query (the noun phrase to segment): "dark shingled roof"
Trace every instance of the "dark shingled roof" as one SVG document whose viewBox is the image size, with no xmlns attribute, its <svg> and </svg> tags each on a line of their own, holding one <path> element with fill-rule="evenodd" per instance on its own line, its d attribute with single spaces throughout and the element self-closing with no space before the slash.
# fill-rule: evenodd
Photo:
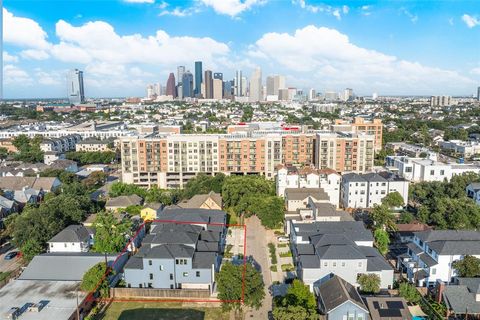
<svg viewBox="0 0 480 320">
<path fill-rule="evenodd" d="M 322 200 L 329 201 L 330 199 L 329 197 L 322 188 L 286 188 L 285 191 L 285 197 L 289 200 L 303 200 L 310 196 L 311 197 L 317 200 Z"/>
<path fill-rule="evenodd" d="M 446 304 L 448 308 L 452 310 L 457 314 L 464 314 L 467 309 L 469 314 L 480 314 L 480 302 L 476 301 L 476 295 L 480 293 L 480 278 L 457 278 L 458 285 L 450 285 L 446 286 L 443 293 L 443 297 Z"/>
<path fill-rule="evenodd" d="M 216 257 L 216 253 L 212 252 L 195 252 L 192 263 L 192 268 L 202 269 L 210 269 L 213 264 L 215 264 Z"/>
<path fill-rule="evenodd" d="M 293 228 L 298 228 L 299 230 L 296 234 L 303 237 L 309 237 L 314 235 L 323 234 L 342 234 L 354 241 L 373 241 L 373 237 L 371 232 L 365 228 L 363 222 L 359 221 L 343 221 L 339 222 L 316 222 L 305 224 L 293 224 Z"/>
<path fill-rule="evenodd" d="M 439 254 L 444 254 L 449 255 L 456 254 L 467 255 L 465 254 L 476 255 L 480 254 L 480 231 L 458 230 L 426 230 L 428 231 L 415 232 L 415 236 L 426 243 L 431 248 Z"/>
<path fill-rule="evenodd" d="M 318 288 L 319 298 L 322 302 L 325 308 L 325 313 L 327 313 L 348 301 L 352 302 L 360 308 L 367 312 L 368 311 L 355 287 L 336 275 L 333 275 L 333 277 L 320 285 Z"/>
<path fill-rule="evenodd" d="M 353 182 L 366 182 L 366 180 L 360 175 L 356 173 L 348 173 L 343 175 L 342 176 L 342 182 L 346 183 Z"/>
<path fill-rule="evenodd" d="M 84 242 L 90 239 L 90 235 L 88 230 L 85 226 L 81 225 L 70 225 L 61 231 L 48 241 L 49 242 L 67 242 L 71 243 L 76 242 Z"/>
</svg>

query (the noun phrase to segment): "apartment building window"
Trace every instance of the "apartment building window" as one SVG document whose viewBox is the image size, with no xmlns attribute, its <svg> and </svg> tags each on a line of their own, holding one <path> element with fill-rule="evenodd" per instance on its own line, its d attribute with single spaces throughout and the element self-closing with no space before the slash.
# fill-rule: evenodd
<svg viewBox="0 0 480 320">
<path fill-rule="evenodd" d="M 434 170 L 430 170 L 430 175 L 434 175 Z"/>
<path fill-rule="evenodd" d="M 151 272 L 149 275 L 150 280 L 153 280 L 153 275 Z"/>
<path fill-rule="evenodd" d="M 333 262 L 332 266 L 335 267 L 337 266 L 336 262 Z"/>
<path fill-rule="evenodd" d="M 345 267 L 346 265 L 346 263 L 344 262 L 342 262 L 342 267 Z"/>
<path fill-rule="evenodd" d="M 328 267 L 328 262 L 325 261 L 324 263 L 324 267 Z"/>
<path fill-rule="evenodd" d="M 170 280 L 173 280 L 173 275 L 174 274 L 170 273 Z"/>
<path fill-rule="evenodd" d="M 171 284 L 170 287 L 170 289 L 174 289 L 174 285 Z"/>
<path fill-rule="evenodd" d="M 362 262 L 358 262 L 358 267 L 361 268 L 362 266 Z"/>
<path fill-rule="evenodd" d="M 353 313 L 349 313 L 348 316 L 348 320 L 355 320 L 355 314 Z"/>
<path fill-rule="evenodd" d="M 187 263 L 187 259 L 176 259 L 176 264 L 179 265 L 186 265 Z"/>
<path fill-rule="evenodd" d="M 444 170 L 440 170 L 440 175 L 444 175 Z"/>
<path fill-rule="evenodd" d="M 183 277 L 188 277 L 188 272 L 183 272 Z"/>
<path fill-rule="evenodd" d="M 159 268 L 160 271 L 163 271 L 163 265 L 160 265 Z"/>
<path fill-rule="evenodd" d="M 200 277 L 200 271 L 196 271 L 196 277 Z"/>
<path fill-rule="evenodd" d="M 152 264 L 152 260 L 149 260 L 148 263 L 151 267 Z"/>
<path fill-rule="evenodd" d="M 153 288 L 153 287 L 152 283 L 148 283 L 148 288 Z"/>
<path fill-rule="evenodd" d="M 432 268 L 431 271 L 431 275 L 435 275 L 436 273 L 436 268 Z"/>
</svg>

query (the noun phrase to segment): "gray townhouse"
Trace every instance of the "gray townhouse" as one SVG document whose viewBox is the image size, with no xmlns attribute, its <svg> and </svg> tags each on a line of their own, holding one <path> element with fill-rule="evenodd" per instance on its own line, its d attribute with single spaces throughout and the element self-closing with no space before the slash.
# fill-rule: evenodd
<svg viewBox="0 0 480 320">
<path fill-rule="evenodd" d="M 393 283 L 393 269 L 373 245 L 373 237 L 370 231 L 365 228 L 361 221 L 338 221 L 333 222 L 292 223 L 290 235 L 294 260 L 299 278 L 305 283 L 309 285 L 312 291 L 322 283 L 330 278 L 332 274 L 337 275 L 353 285 L 358 285 L 357 280 L 360 274 L 376 274 L 381 278 L 381 289 L 391 288 Z"/>
<path fill-rule="evenodd" d="M 407 278 L 418 286 L 434 286 L 438 281 L 446 283 L 452 282 L 457 275 L 456 270 L 452 267 L 453 262 L 461 259 L 466 255 L 471 255 L 480 258 L 480 232 L 471 230 L 427 230 L 414 233 L 413 241 L 407 243 L 407 252 L 399 256 L 397 267 L 407 274 Z"/>
<path fill-rule="evenodd" d="M 196 209 L 170 209 L 159 215 L 169 222 L 153 222 L 149 234 L 143 239 L 141 248 L 127 263 L 124 269 L 124 277 L 127 287 L 167 289 L 207 289 L 212 291 L 215 283 L 215 273 L 219 271 L 225 239 L 225 233 L 226 229 L 224 225 L 210 225 L 216 221 L 225 221 L 226 216 L 225 212 L 218 210 Z M 197 211 L 196 217 L 192 214 Z"/>
</svg>

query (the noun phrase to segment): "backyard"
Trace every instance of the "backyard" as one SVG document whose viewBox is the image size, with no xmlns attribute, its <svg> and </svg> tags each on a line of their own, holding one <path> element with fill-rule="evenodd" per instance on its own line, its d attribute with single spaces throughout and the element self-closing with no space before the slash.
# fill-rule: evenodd
<svg viewBox="0 0 480 320">
<path fill-rule="evenodd" d="M 187 307 L 181 303 L 161 302 L 113 302 L 107 309 L 104 315 L 99 319 L 108 320 L 143 320 L 156 319 L 160 320 L 164 319 L 197 320 L 218 320 L 229 319 L 229 314 L 222 312 L 221 308 L 207 308 L 199 306 L 195 306 Z"/>
</svg>

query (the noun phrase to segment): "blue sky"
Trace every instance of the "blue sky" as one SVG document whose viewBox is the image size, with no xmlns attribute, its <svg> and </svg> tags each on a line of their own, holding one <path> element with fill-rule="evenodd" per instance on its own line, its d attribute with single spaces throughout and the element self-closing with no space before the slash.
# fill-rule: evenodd
<svg viewBox="0 0 480 320">
<path fill-rule="evenodd" d="M 327 1 L 301 0 L 193 0 L 189 1 L 155 0 L 82 0 L 74 1 L 4 0 L 4 96 L 8 98 L 29 97 L 62 97 L 66 95 L 65 77 L 68 69 L 77 68 L 84 70 L 86 93 L 89 97 L 122 96 L 144 96 L 146 84 L 159 82 L 165 84 L 169 72 L 175 71 L 179 64 L 193 71 L 194 60 L 204 60 L 204 68 L 224 73 L 224 78 L 232 78 L 235 69 L 240 68 L 248 77 L 254 68 L 261 66 L 264 80 L 268 74 L 282 74 L 286 76 L 288 86 L 319 91 L 353 88 L 357 94 L 366 95 L 377 92 L 381 95 L 435 94 L 472 95 L 480 84 L 480 7 L 477 1 Z"/>
</svg>

